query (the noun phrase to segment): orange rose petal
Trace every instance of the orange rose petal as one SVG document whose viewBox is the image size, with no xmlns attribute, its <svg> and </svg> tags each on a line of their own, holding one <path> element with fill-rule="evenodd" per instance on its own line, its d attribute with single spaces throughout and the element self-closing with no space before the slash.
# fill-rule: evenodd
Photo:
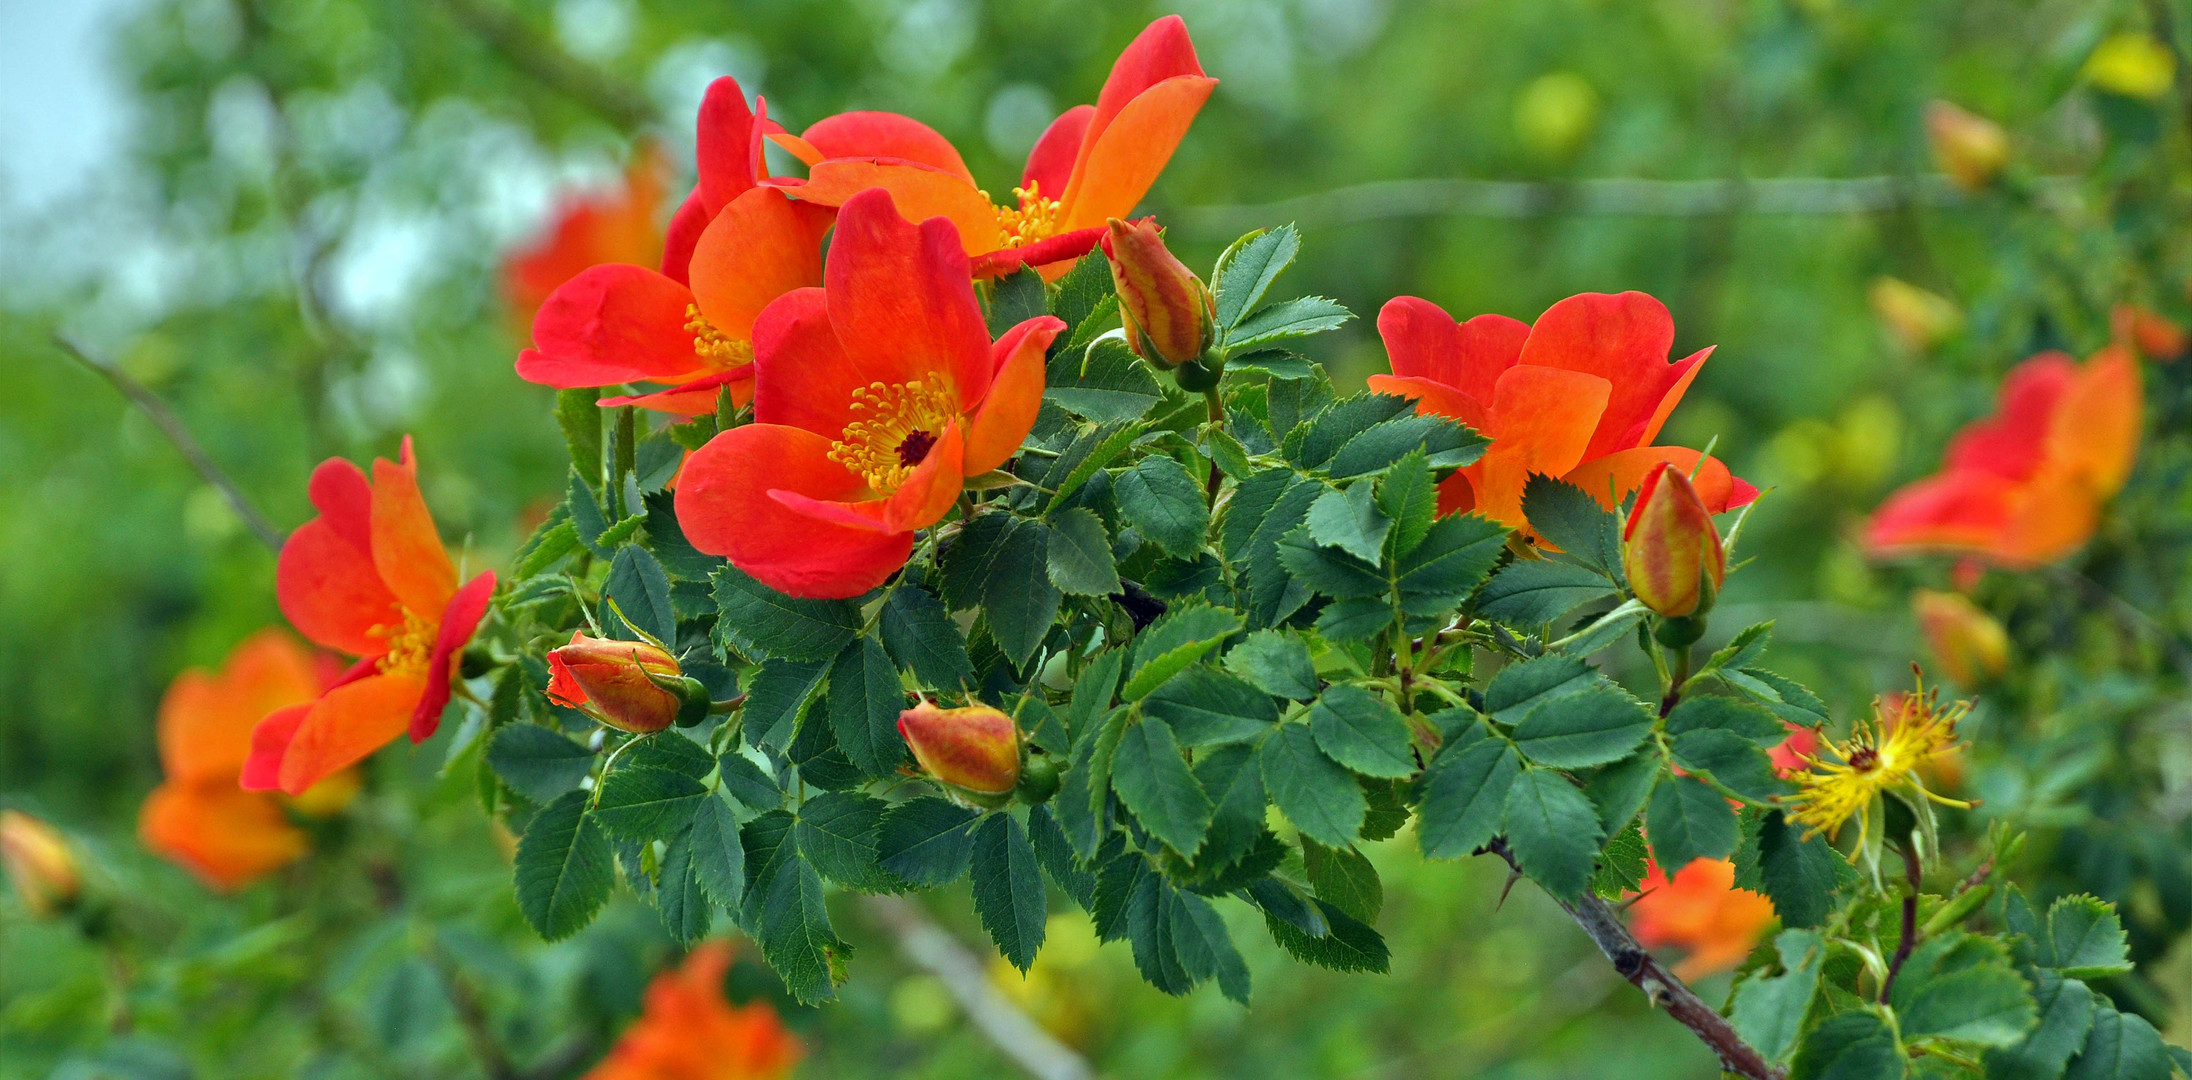
<svg viewBox="0 0 2192 1080">
<path fill-rule="evenodd" d="M 969 424 L 963 468 L 966 475 L 978 475 L 1001 467 L 1022 446 L 1040 409 L 1045 382 L 1045 354 L 1052 341 L 1064 330 L 1063 322 L 1049 315 L 1028 319 L 1008 330 L 992 347 L 997 360 L 996 374 Z"/>
<path fill-rule="evenodd" d="M 322 689 L 310 655 L 288 635 L 272 628 L 260 631 L 236 646 L 218 674 L 196 669 L 184 671 L 169 686 L 159 709 L 157 731 L 164 771 L 170 780 L 232 782 L 250 755 L 253 729 L 269 712 L 315 699 Z"/>
<path fill-rule="evenodd" d="M 1616 509 L 1628 494 L 1637 490 L 1651 470 L 1663 461 L 1687 475 L 1695 471 L 1690 481 L 1709 513 L 1717 514 L 1748 501 L 1736 498 L 1736 482 L 1725 465 L 1716 458 L 1705 457 L 1700 465 L 1700 452 L 1691 448 L 1646 446 L 1619 452 L 1585 462 L 1561 477 L 1589 493 L 1608 509 Z"/>
<path fill-rule="evenodd" d="M 975 181 L 956 148 L 945 137 L 916 119 L 884 111 L 853 111 L 828 117 L 809 127 L 800 138 L 826 158 L 897 158 L 926 166 L 956 177 L 972 187 Z"/>
<path fill-rule="evenodd" d="M 2000 541 L 2017 509 L 2017 484 L 1994 474 L 1968 470 L 1934 476 L 1909 484 L 1889 496 L 1868 520 L 1863 536 L 1864 547 L 1875 557 L 1888 557 L 1933 551 L 1979 554 L 1999 553 Z"/>
<path fill-rule="evenodd" d="M 966 179 L 926 166 L 898 159 L 827 159 L 814 165 L 805 184 L 793 190 L 798 198 L 827 206 L 840 206 L 861 192 L 878 187 L 890 193 L 901 214 L 914 222 L 937 216 L 948 219 L 956 229 L 965 254 L 974 255 L 1005 247 L 1006 233 L 997 218 L 996 206 Z"/>
<path fill-rule="evenodd" d="M 832 441 L 809 430 L 759 422 L 723 432 L 690 457 L 676 490 L 676 513 L 689 541 L 701 551 L 728 557 L 743 571 L 774 588 L 796 596 L 833 598 L 859 595 L 878 584 L 903 565 L 912 548 L 912 533 L 885 534 L 817 520 L 788 508 L 768 493 L 782 490 L 829 502 L 851 501 L 865 494 L 864 482 L 827 457 Z"/>
<path fill-rule="evenodd" d="M 324 516 L 306 522 L 287 537 L 277 564 L 277 594 L 283 613 L 303 635 L 316 643 L 356 655 L 373 655 L 385 650 L 387 641 L 370 633 L 376 627 L 401 622 L 396 598 L 382 581 L 369 553 L 345 540 Z"/>
<path fill-rule="evenodd" d="M 753 399 L 756 423 L 797 427 L 834 441 L 855 418 L 854 393 L 876 381 L 905 382 L 921 374 L 908 367 L 873 374 L 861 367 L 847 354 L 831 323 L 824 288 L 811 288 L 792 291 L 768 307 L 754 325 L 755 387 Z"/>
<path fill-rule="evenodd" d="M 238 777 L 238 785 L 243 791 L 278 791 L 281 764 L 298 729 L 315 704 L 316 700 L 274 710 L 252 727 L 250 751 Z"/>
<path fill-rule="evenodd" d="M 310 708 L 288 745 L 279 770 L 279 788 L 287 794 L 298 795 L 330 776 L 354 764 L 403 734 L 426 687 L 424 678 L 395 674 L 378 674 L 331 690 Z"/>
<path fill-rule="evenodd" d="M 750 341 L 754 319 L 765 306 L 790 290 L 822 284 L 821 240 L 834 217 L 826 207 L 793 201 L 774 188 L 754 188 L 730 201 L 708 226 L 695 246 L 691 267 L 694 297 L 701 313 L 718 333 L 735 341 Z"/>
<path fill-rule="evenodd" d="M 2045 456 L 2050 465 L 2087 480 L 2095 497 L 2104 500 L 2122 489 L 2136 459 L 2143 419 L 2143 388 L 2139 364 L 2128 350 L 2116 345 L 2099 351 L 2077 371 L 2076 377 L 2058 403 L 2045 433 Z"/>
<path fill-rule="evenodd" d="M 590 268 L 557 289 L 540 308 L 533 323 L 534 348 L 522 352 L 517 364 L 518 375 L 528 381 L 563 388 L 605 386 L 634 381 L 680 381 L 705 373 L 706 368 L 694 349 L 694 333 L 687 328 L 695 298 L 686 286 L 654 270 L 627 264 L 604 264 Z"/>
<path fill-rule="evenodd" d="M 1053 198 L 1062 195 L 1068 185 L 1089 125 L 1096 111 L 1093 105 L 1084 104 L 1068 109 L 1054 120 L 1031 148 L 1021 182 L 1022 189 L 1034 184 L 1039 192 Z"/>
<path fill-rule="evenodd" d="M 1658 408 L 1683 373 L 1667 361 L 1675 334 L 1672 317 L 1660 300 L 1634 291 L 1617 294 L 1583 293 L 1563 299 L 1546 310 L 1535 323 L 1518 359 L 1521 366 L 1539 365 L 1589 373 L 1609 381 L 1610 394 L 1583 457 L 1590 458 L 1633 447 L 1638 433 L 1649 426 Z"/>
<path fill-rule="evenodd" d="M 1100 132 L 1092 132 L 1093 142 L 1078 163 L 1061 204 L 1061 230 L 1075 230 L 1102 225 L 1108 218 L 1122 218 L 1130 214 L 1163 170 L 1217 82 L 1198 75 L 1181 75 L 1156 84 L 1132 100 Z"/>
<path fill-rule="evenodd" d="M 600 407 L 609 408 L 631 405 L 680 416 L 691 417 L 715 412 L 722 389 L 729 388 L 734 406 L 744 406 L 752 401 L 754 390 L 754 365 L 746 364 L 733 369 L 652 393 L 601 398 L 598 403 Z"/>
<path fill-rule="evenodd" d="M 1484 428 L 1495 440 L 1480 463 L 1471 469 L 1480 511 L 1514 528 L 1525 523 L 1521 502 L 1528 475 L 1563 475 L 1577 464 L 1607 403 L 1611 385 L 1596 375 L 1550 367 L 1519 365 L 1500 375 Z"/>
<path fill-rule="evenodd" d="M 1205 76 L 1183 20 L 1176 14 L 1155 19 L 1120 53 L 1107 77 L 1092 111 L 1065 189 L 1052 196 L 1067 204 L 1075 200 L 1096 142 L 1112 124 L 1116 117 L 1147 90 L 1167 80 L 1181 76 Z"/>
<path fill-rule="evenodd" d="M 953 506 L 961 490 L 964 439 L 959 423 L 949 425 L 924 459 L 887 498 L 828 502 L 785 489 L 770 489 L 769 497 L 788 509 L 814 520 L 884 534 L 908 533 L 939 521 Z"/>
<path fill-rule="evenodd" d="M 715 79 L 706 90 L 697 118 L 696 143 L 696 163 L 699 179 L 697 190 L 707 214 L 712 215 L 754 186 L 765 167 L 758 139 L 762 121 L 746 103 L 742 89 L 735 79 L 726 76 Z"/>
<path fill-rule="evenodd" d="M 1674 364 L 1676 377 L 1631 443 L 1635 447 L 1650 446 L 1656 439 L 1674 409 L 1678 405 L 1714 350 L 1714 346 L 1709 346 Z"/>
<path fill-rule="evenodd" d="M 1951 440 L 1944 454 L 1944 471 L 1983 471 L 2018 482 L 2031 478 L 2043 464 L 2048 433 L 2059 406 L 2080 376 L 2076 362 L 2066 354 L 2052 351 L 2038 354 L 2016 365 L 2004 378 L 1994 414 L 1966 425 Z"/>
<path fill-rule="evenodd" d="M 944 378 L 962 403 L 982 400 L 995 367 L 992 342 L 973 290 L 968 260 L 948 222 L 901 214 L 888 190 L 869 190 L 851 197 L 840 210 L 826 274 L 827 315 L 846 354 L 864 376 L 856 386 Z"/>
<path fill-rule="evenodd" d="M 210 886 L 227 892 L 301 857 L 307 850 L 306 835 L 289 823 L 276 801 L 268 795 L 240 790 L 229 784 L 194 783 L 170 779 L 150 794 L 140 810 L 139 836 L 147 848 L 186 867 Z"/>
<path fill-rule="evenodd" d="M 1367 378 L 1368 388 L 1374 392 L 1405 397 L 1416 402 L 1419 410 L 1453 418 L 1480 430 L 1486 425 L 1486 408 L 1474 398 L 1447 384 L 1420 377 L 1373 375 Z"/>
<path fill-rule="evenodd" d="M 373 559 L 382 580 L 403 604 L 420 617 L 435 617 L 456 590 L 457 575 L 418 487 L 410 437 L 405 436 L 400 463 L 377 458 L 374 464 Z"/>
<path fill-rule="evenodd" d="M 1379 312 L 1378 327 L 1394 376 L 1423 379 L 1445 385 L 1481 402 L 1490 399 L 1498 376 L 1516 363 L 1530 331 L 1529 324 L 1504 316 L 1486 313 L 1459 324 L 1440 307 L 1420 298 L 1403 296 L 1388 301 Z"/>
</svg>

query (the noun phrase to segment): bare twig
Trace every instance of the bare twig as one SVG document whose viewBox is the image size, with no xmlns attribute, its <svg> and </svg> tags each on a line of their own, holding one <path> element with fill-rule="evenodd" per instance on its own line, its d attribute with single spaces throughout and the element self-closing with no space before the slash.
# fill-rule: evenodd
<svg viewBox="0 0 2192 1080">
<path fill-rule="evenodd" d="M 1095 1074 L 1089 1063 L 1071 1048 L 1057 1040 L 1006 999 L 989 982 L 980 960 L 956 939 L 932 921 L 915 903 L 899 896 L 875 895 L 862 897 L 866 912 L 892 934 L 899 949 L 909 961 L 938 978 L 975 1025 L 1003 1054 L 1036 1080 L 1092 1080 Z"/>
<path fill-rule="evenodd" d="M 1587 892 L 1574 902 L 1553 898 L 1611 962 L 1616 972 L 1646 993 L 1651 1002 L 1694 1033 L 1719 1059 L 1724 1070 L 1753 1080 L 1785 1080 L 1786 1072 L 1772 1065 L 1757 1049 L 1750 1047 L 1726 1019 L 1641 946 L 1606 902 Z M 1503 858 L 1519 873 L 1519 865 L 1502 840 L 1496 839 L 1484 849 Z"/>
<path fill-rule="evenodd" d="M 58 348 L 95 373 L 103 377 L 148 416 L 204 480 L 220 491 L 243 523 L 269 549 L 278 553 L 285 537 L 261 514 L 223 470 L 211 459 L 171 408 L 148 388 L 116 366 L 94 358 L 82 347 L 58 331 L 51 338 Z"/>
<path fill-rule="evenodd" d="M 1172 215 L 1170 223 L 1187 233 L 1225 237 L 1244 227 L 1291 219 L 1327 225 L 1396 218 L 1456 216 L 1520 219 L 1556 214 L 1663 217 L 1697 217 L 1736 213 L 1783 215 L 1837 215 L 1874 213 L 1909 206 L 1959 205 L 1969 197 L 1941 176 L 1929 175 L 1914 178 L 1884 175 L 1849 178 L 1795 177 L 1747 179 L 1658 180 L 1635 178 L 1600 178 L 1553 182 L 1470 179 L 1414 179 L 1367 182 L 1266 204 L 1184 207 Z M 2057 203 L 2073 195 L 2066 178 L 2040 178 L 2040 193 Z"/>
<path fill-rule="evenodd" d="M 628 132 L 648 125 L 655 117 L 654 110 L 643 94 L 614 76 L 576 58 L 507 9 L 490 0 L 440 0 L 452 17 L 486 42 L 508 62 L 537 81 L 581 103 Z"/>
</svg>

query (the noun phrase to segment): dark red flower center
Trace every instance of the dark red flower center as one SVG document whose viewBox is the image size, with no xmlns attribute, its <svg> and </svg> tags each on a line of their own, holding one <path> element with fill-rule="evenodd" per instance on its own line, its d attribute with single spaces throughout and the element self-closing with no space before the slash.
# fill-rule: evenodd
<svg viewBox="0 0 2192 1080">
<path fill-rule="evenodd" d="M 909 468 L 919 465 L 936 445 L 937 437 L 924 430 L 916 429 L 909 432 L 899 444 L 896 451 L 899 462 L 903 466 Z"/>
</svg>

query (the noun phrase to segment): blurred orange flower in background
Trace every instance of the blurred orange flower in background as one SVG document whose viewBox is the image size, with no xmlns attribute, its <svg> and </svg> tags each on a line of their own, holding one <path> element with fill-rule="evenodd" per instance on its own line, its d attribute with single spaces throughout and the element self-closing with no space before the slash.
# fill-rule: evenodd
<svg viewBox="0 0 2192 1080">
<path fill-rule="evenodd" d="M 1658 865 L 1652 862 L 1628 913 L 1638 941 L 1648 947 L 1675 946 L 1687 953 L 1673 968 L 1675 975 L 1692 979 L 1733 968 L 1744 959 L 1776 918 L 1771 902 L 1762 895 L 1734 887 L 1734 865 L 1728 860 L 1696 859 L 1668 881 Z"/>
<path fill-rule="evenodd" d="M 1109 218 L 1126 218 L 1161 173 L 1218 81 L 1205 75 L 1183 21 L 1174 14 L 1152 22 L 1118 57 L 1094 105 L 1078 105 L 1056 118 L 1030 151 L 1014 208 L 1000 207 L 976 183 L 957 149 L 938 132 L 910 118 L 887 112 L 849 112 L 822 119 L 798 136 L 768 136 L 810 166 L 808 179 L 772 181 L 806 201 L 836 207 L 864 189 L 886 188 L 909 221 L 944 216 L 955 224 L 975 278 L 1009 274 L 1023 265 L 1059 267 L 1094 248 Z"/>
<path fill-rule="evenodd" d="M 362 759 L 408 730 L 415 744 L 432 735 L 449 700 L 463 649 L 485 613 L 497 579 L 485 571 L 459 588 L 457 570 L 444 548 L 418 485 L 411 440 L 404 438 L 400 463 L 377 458 L 370 482 L 361 468 L 342 458 L 327 459 L 314 471 L 309 498 L 320 513 L 289 535 L 277 564 L 277 594 L 285 616 L 312 642 L 362 658 L 315 700 L 278 709 L 258 723 L 241 777 L 244 790 L 299 794 Z"/>
<path fill-rule="evenodd" d="M 801 1043 L 784 1028 L 775 1010 L 765 1001 L 733 1006 L 724 996 L 723 983 L 734 954 L 729 944 L 712 940 L 695 947 L 679 969 L 658 974 L 647 989 L 643 1015 L 630 1026 L 585 1080 L 777 1080 L 788 1075 L 804 1053 Z"/>
<path fill-rule="evenodd" d="M 1875 559 L 1929 553 L 1968 555 L 2010 568 L 2030 568 L 2062 558 L 2085 543 L 2097 527 L 2102 506 L 2124 486 L 2136 458 L 2143 417 L 2142 373 L 2131 353 L 2120 346 L 2105 347 L 2082 365 L 2058 351 L 2040 354 L 2016 366 L 2004 381 L 1996 414 L 1968 425 L 1950 441 L 1941 471 L 1897 490 L 1874 511 L 1863 532 L 1863 546 Z"/>
<path fill-rule="evenodd" d="M 606 263 L 655 264 L 664 256 L 664 237 L 656 218 L 666 197 L 665 177 L 669 167 L 659 149 L 649 147 L 636 156 L 619 187 L 567 197 L 557 210 L 551 230 L 532 245 L 512 254 L 504 265 L 503 288 L 512 312 L 528 326 L 540 306 L 557 288 L 594 265 Z"/>
<path fill-rule="evenodd" d="M 1725 465 L 1692 449 L 1651 445 L 1710 353 L 1709 348 L 1670 364 L 1675 325 L 1663 303 L 1641 292 L 1583 294 L 1564 299 L 1545 311 L 1534 325 L 1490 313 L 1459 323 L 1430 301 L 1402 296 L 1386 303 L 1377 322 L 1394 374 L 1369 377 L 1371 390 L 1414 399 L 1421 410 L 1452 417 L 1494 439 L 1482 459 L 1439 484 L 1440 513 L 1479 512 L 1518 530 L 1527 528 L 1521 501 L 1530 474 L 1562 477 L 1612 509 L 1662 461 L 1691 473 L 1696 492 L 1710 514 L 1741 506 L 1756 498 L 1756 488 L 1730 475 Z"/>
<path fill-rule="evenodd" d="M 147 848 L 187 868 L 214 889 L 233 890 L 303 855 L 308 848 L 305 834 L 289 822 L 278 796 L 241 790 L 238 782 L 251 750 L 252 732 L 260 720 L 279 710 L 313 701 L 340 672 L 340 665 L 318 659 L 283 631 L 268 627 L 235 646 L 218 672 L 195 668 L 183 671 L 168 687 L 158 715 L 158 742 L 166 780 L 147 797 L 140 811 L 139 834 Z M 298 800 L 316 810 L 338 810 L 358 788 L 354 772 L 342 772 L 320 783 Z"/>
</svg>

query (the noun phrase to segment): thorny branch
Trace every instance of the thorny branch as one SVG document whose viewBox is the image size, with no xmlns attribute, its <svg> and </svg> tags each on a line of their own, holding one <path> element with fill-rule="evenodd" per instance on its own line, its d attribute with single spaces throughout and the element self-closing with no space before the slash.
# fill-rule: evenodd
<svg viewBox="0 0 2192 1080">
<path fill-rule="evenodd" d="M 210 457 L 171 408 L 148 388 L 115 365 L 94 358 L 79 345 L 64 335 L 56 332 L 51 339 L 58 348 L 110 383 L 149 417 L 203 479 L 220 491 L 240 520 L 269 550 L 279 553 L 285 537 L 256 508 L 220 467 Z"/>
<path fill-rule="evenodd" d="M 1618 974 L 1647 994 L 1651 1002 L 1694 1033 L 1718 1057 L 1725 1071 L 1755 1080 L 1785 1080 L 1785 1072 L 1771 1064 L 1759 1051 L 1747 1044 L 1731 1023 L 1642 947 L 1605 902 L 1587 892 L 1575 902 L 1554 899 L 1612 963 Z M 1503 840 L 1495 839 L 1484 849 L 1503 858 L 1518 874 L 1521 869 Z"/>
</svg>

